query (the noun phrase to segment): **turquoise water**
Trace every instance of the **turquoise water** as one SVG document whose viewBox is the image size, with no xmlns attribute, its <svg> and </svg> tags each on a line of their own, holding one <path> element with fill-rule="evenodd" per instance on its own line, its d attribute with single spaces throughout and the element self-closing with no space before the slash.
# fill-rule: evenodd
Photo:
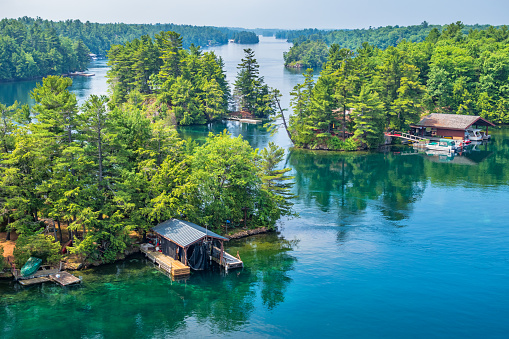
<svg viewBox="0 0 509 339">
<path fill-rule="evenodd" d="M 111 265 L 76 273 L 84 278 L 82 286 L 63 288 L 50 284 L 25 288 L 10 282 L 0 281 L 0 338 L 55 337 L 107 338 L 126 337 L 154 338 L 175 337 L 265 337 L 446 338 L 506 338 L 509 334 L 509 221 L 509 130 L 492 130 L 493 139 L 489 144 L 476 146 L 469 154 L 451 159 L 410 153 L 410 148 L 394 147 L 381 152 L 360 153 L 334 153 L 291 150 L 286 134 L 281 132 L 272 137 L 260 127 L 232 122 L 180 129 L 183 136 L 203 140 L 208 131 L 217 132 L 226 128 L 236 135 L 240 134 L 255 147 L 264 147 L 272 140 L 288 150 L 285 162 L 295 177 L 296 208 L 301 218 L 282 220 L 278 234 L 261 235 L 230 242 L 226 250 L 234 254 L 238 251 L 246 267 L 226 274 L 219 271 L 192 274 L 187 281 L 173 281 L 155 269 L 139 255 Z M 283 93 L 288 93 L 290 85 L 299 80 L 299 75 L 279 69 L 275 61 L 286 46 L 284 42 L 262 40 L 271 52 L 258 58 L 267 81 L 280 75 Z M 235 56 L 242 57 L 241 45 L 222 46 L 222 54 L 228 51 L 230 68 L 235 71 Z"/>
</svg>

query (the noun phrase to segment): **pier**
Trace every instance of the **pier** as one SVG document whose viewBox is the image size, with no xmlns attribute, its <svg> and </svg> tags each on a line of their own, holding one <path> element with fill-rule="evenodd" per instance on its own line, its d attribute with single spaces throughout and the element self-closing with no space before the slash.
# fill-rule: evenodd
<svg viewBox="0 0 509 339">
<path fill-rule="evenodd" d="M 172 275 L 174 277 L 181 277 L 185 276 L 190 275 L 190 267 L 185 265 L 178 260 L 174 259 L 169 256 L 155 250 L 153 245 L 149 244 L 142 244 L 140 247 L 141 252 L 145 254 L 153 263 L 158 265 L 161 269 Z"/>
<path fill-rule="evenodd" d="M 243 268 L 243 263 L 240 259 L 240 258 L 235 257 L 225 251 L 218 248 L 214 246 L 212 250 L 212 252 L 211 259 L 215 262 L 219 264 L 221 266 L 227 271 L 230 269 L 241 268 Z"/>
<path fill-rule="evenodd" d="M 52 281 L 61 285 L 61 286 L 65 286 L 80 283 L 81 279 L 65 271 L 61 271 L 61 266 L 58 268 L 52 268 L 48 266 L 42 266 L 39 270 L 33 274 L 29 276 L 22 276 L 19 269 L 12 269 L 12 274 L 14 278 L 20 285 L 25 286 L 29 286 L 46 282 Z"/>
</svg>

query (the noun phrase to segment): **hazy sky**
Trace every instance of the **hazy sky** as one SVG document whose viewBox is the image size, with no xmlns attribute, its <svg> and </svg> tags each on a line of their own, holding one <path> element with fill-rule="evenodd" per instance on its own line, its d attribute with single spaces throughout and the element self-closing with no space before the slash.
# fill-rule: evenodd
<svg viewBox="0 0 509 339">
<path fill-rule="evenodd" d="M 94 22 L 157 23 L 166 23 L 254 28 L 364 28 L 391 25 L 405 26 L 419 24 L 425 20 L 432 24 L 446 24 L 457 21 L 462 21 L 467 24 L 489 24 L 496 25 L 509 24 L 509 0 L 427 0 L 423 1 L 399 0 L 263 0 L 252 1 L 230 0 L 99 0 L 0 0 L 0 17 L 15 18 L 25 16 L 54 20 L 77 19 Z"/>
</svg>

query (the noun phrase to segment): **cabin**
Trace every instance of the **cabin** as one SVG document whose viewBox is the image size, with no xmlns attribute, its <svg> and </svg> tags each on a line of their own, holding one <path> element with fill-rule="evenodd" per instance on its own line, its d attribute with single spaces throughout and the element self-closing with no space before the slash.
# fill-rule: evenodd
<svg viewBox="0 0 509 339">
<path fill-rule="evenodd" d="M 424 117 L 416 124 L 411 126 L 411 135 L 427 138 L 445 138 L 457 140 L 464 140 L 474 128 L 486 127 L 485 135 L 488 136 L 488 127 L 490 126 L 494 127 L 495 125 L 487 120 L 479 116 L 466 115 L 448 114 L 433 113 Z"/>
<path fill-rule="evenodd" d="M 240 259 L 233 256 L 224 251 L 224 242 L 230 240 L 192 222 L 172 218 L 153 227 L 152 230 L 156 238 L 155 243 L 155 249 L 164 255 L 189 267 L 194 270 L 202 270 L 207 268 L 210 260 L 214 261 L 227 270 L 229 269 L 243 267 L 243 263 Z"/>
</svg>

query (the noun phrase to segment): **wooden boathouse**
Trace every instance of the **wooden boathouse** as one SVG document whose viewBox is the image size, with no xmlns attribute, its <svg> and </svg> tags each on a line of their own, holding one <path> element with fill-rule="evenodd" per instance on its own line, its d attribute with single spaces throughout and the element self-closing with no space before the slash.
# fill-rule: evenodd
<svg viewBox="0 0 509 339">
<path fill-rule="evenodd" d="M 230 269 L 243 267 L 243 263 L 240 259 L 229 254 L 224 251 L 224 241 L 228 241 L 229 239 L 200 226 L 190 222 L 172 218 L 152 228 L 153 235 L 155 236 L 154 244 L 142 244 L 141 249 L 153 262 L 158 264 L 163 269 L 174 276 L 189 274 L 189 268 L 196 270 L 202 270 L 207 268 L 209 261 L 214 261 L 227 270 Z"/>
<path fill-rule="evenodd" d="M 464 140 L 467 134 L 467 130 L 472 128 L 473 126 L 480 127 L 486 127 L 486 131 L 485 134 L 488 135 L 488 127 L 490 126 L 494 127 L 495 125 L 487 120 L 479 116 L 467 115 L 449 114 L 433 113 L 424 117 L 416 124 L 410 126 L 412 135 L 424 138 L 448 138 L 456 140 Z"/>
</svg>

